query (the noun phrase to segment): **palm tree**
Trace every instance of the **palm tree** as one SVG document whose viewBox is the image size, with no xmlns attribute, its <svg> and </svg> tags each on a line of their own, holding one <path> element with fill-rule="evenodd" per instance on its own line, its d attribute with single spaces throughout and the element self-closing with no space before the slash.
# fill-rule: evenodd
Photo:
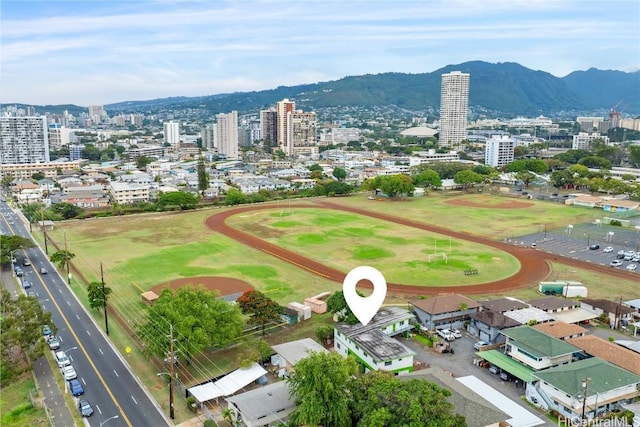
<svg viewBox="0 0 640 427">
<path fill-rule="evenodd" d="M 60 269 L 64 269 L 68 264 L 69 261 L 75 257 L 76 255 L 66 250 L 61 250 L 51 254 L 50 258 L 51 262 L 57 264 Z"/>
</svg>

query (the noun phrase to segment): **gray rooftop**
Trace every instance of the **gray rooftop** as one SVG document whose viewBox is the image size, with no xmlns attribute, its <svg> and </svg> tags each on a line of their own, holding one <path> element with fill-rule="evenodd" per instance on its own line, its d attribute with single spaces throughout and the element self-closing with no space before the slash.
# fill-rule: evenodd
<svg viewBox="0 0 640 427">
<path fill-rule="evenodd" d="M 532 306 L 540 309 L 545 311 L 579 307 L 580 303 L 576 300 L 566 299 L 549 296 L 531 300 L 528 303 Z"/>
<path fill-rule="evenodd" d="M 510 298 L 501 298 L 497 299 L 484 301 L 480 301 L 480 303 L 484 309 L 490 310 L 496 312 L 502 313 L 508 311 L 523 309 L 528 307 L 528 305 L 518 300 Z"/>
<path fill-rule="evenodd" d="M 324 347 L 309 337 L 295 341 L 288 342 L 281 344 L 271 346 L 273 350 L 284 358 L 287 362 L 293 366 L 299 361 L 309 356 L 311 352 L 320 352 L 324 353 L 328 352 Z"/>
<path fill-rule="evenodd" d="M 530 321 L 534 320 L 538 323 L 541 323 L 549 321 L 554 320 L 554 318 L 541 309 L 534 307 L 530 307 L 519 310 L 506 312 L 505 311 L 504 315 L 522 324 L 526 324 Z"/>
<path fill-rule="evenodd" d="M 260 420 L 261 425 L 268 425 L 273 422 L 279 421 L 284 422 L 288 416 L 295 408 L 295 402 L 290 396 L 288 384 L 284 381 L 280 381 L 241 394 L 226 398 L 227 402 L 233 404 L 243 415 L 245 419 L 255 421 Z"/>
</svg>

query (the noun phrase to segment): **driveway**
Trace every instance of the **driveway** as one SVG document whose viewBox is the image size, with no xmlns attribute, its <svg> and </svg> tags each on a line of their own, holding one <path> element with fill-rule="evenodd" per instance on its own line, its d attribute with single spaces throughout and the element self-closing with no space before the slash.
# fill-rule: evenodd
<svg viewBox="0 0 640 427">
<path fill-rule="evenodd" d="M 414 360 L 430 365 L 432 367 L 437 367 L 449 372 L 455 377 L 462 377 L 472 375 L 476 377 L 501 393 L 505 395 L 519 405 L 546 421 L 544 425 L 550 427 L 555 426 L 555 424 L 547 420 L 543 413 L 528 405 L 523 399 L 525 391 L 521 383 L 517 387 L 515 382 L 502 380 L 496 375 L 491 374 L 486 368 L 481 368 L 473 364 L 475 359 L 477 359 L 473 345 L 478 339 L 463 331 L 463 337 L 452 342 L 453 354 L 449 353 L 439 353 L 432 349 L 427 349 L 421 344 L 411 339 L 402 339 L 400 341 L 416 353 Z"/>
</svg>

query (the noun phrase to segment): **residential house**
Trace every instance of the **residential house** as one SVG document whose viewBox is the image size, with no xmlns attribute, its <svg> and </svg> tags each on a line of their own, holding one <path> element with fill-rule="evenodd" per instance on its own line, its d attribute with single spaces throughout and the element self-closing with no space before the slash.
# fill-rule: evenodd
<svg viewBox="0 0 640 427">
<path fill-rule="evenodd" d="M 295 365 L 301 360 L 309 356 L 311 352 L 328 353 L 328 351 L 321 345 L 309 337 L 302 339 L 272 346 L 272 349 L 277 353 L 271 357 L 271 363 L 278 368 L 278 376 L 281 377 L 289 376 L 294 370 Z"/>
<path fill-rule="evenodd" d="M 122 204 L 128 204 L 140 202 L 149 202 L 149 185 L 141 184 L 129 184 L 121 182 L 110 182 L 109 193 L 113 203 Z"/>
<path fill-rule="evenodd" d="M 532 323 L 535 324 L 547 322 L 554 320 L 554 318 L 542 310 L 534 307 L 529 307 L 523 309 L 512 311 L 508 311 L 504 313 L 505 316 L 510 318 L 518 322 L 523 325 Z"/>
<path fill-rule="evenodd" d="M 446 328 L 463 328 L 465 320 L 469 320 L 470 315 L 479 311 L 480 305 L 478 302 L 459 294 L 450 294 L 452 295 L 439 296 L 426 299 L 415 299 L 408 301 L 413 307 L 413 311 L 419 323 L 430 330 Z"/>
<path fill-rule="evenodd" d="M 548 411 L 553 410 L 572 421 L 584 425 L 596 416 L 600 416 L 620 407 L 623 403 L 629 403 L 640 395 L 640 376 L 605 361 L 594 357 L 533 373 L 533 382 L 527 385 L 525 394 L 528 400 Z"/>
<path fill-rule="evenodd" d="M 236 421 L 235 425 L 242 425 L 248 427 L 278 426 L 285 425 L 289 416 L 295 409 L 295 398 L 291 395 L 289 386 L 286 381 L 280 381 L 252 390 L 231 397 L 227 397 L 228 407 L 233 413 L 232 419 Z M 243 424 L 238 424 L 239 420 Z"/>
<path fill-rule="evenodd" d="M 573 323 L 586 322 L 598 316 L 591 311 L 581 308 L 580 301 L 576 299 L 569 299 L 550 296 L 531 300 L 528 302 L 531 306 L 542 310 L 551 316 L 556 320 L 565 322 L 566 323 Z"/>
<path fill-rule="evenodd" d="M 626 324 L 633 322 L 633 315 L 635 311 L 633 308 L 611 301 L 603 299 L 595 299 L 583 298 L 581 301 L 581 307 L 599 316 L 604 315 L 608 317 L 610 326 L 615 329 Z"/>
<path fill-rule="evenodd" d="M 536 371 L 564 364 L 571 363 L 574 358 L 574 353 L 581 352 L 578 348 L 566 342 L 552 336 L 546 334 L 532 327 L 524 325 L 503 330 L 502 332 L 506 337 L 505 350 L 505 354 Z"/>
<path fill-rule="evenodd" d="M 503 315 L 502 313 L 487 310 L 471 314 L 469 317 L 469 324 L 467 328 L 469 333 L 488 343 L 493 344 L 505 341 L 505 336 L 500 333 L 503 329 L 522 325 L 519 322 Z"/>
<path fill-rule="evenodd" d="M 588 330 L 578 325 L 568 323 L 560 321 L 549 322 L 535 325 L 532 327 L 537 330 L 551 336 L 562 340 L 566 340 L 571 343 L 573 342 L 568 339 L 585 336 L 588 332 Z"/>
<path fill-rule="evenodd" d="M 344 323 L 337 323 L 334 327 L 334 349 L 340 354 L 345 357 L 352 355 L 356 357 L 360 364 L 363 372 L 382 370 L 399 374 L 413 371 L 413 362 L 414 352 L 393 337 L 402 334 L 407 333 L 414 327 L 409 323 L 415 316 L 402 308 L 394 307 L 387 307 L 379 310 L 369 323 L 365 325 L 358 323 L 351 325 Z"/>
<path fill-rule="evenodd" d="M 640 354 L 617 344 L 596 336 L 590 335 L 586 335 L 569 339 L 566 341 L 581 349 L 586 353 L 592 356 L 598 357 L 604 360 L 640 376 Z"/>
<path fill-rule="evenodd" d="M 451 395 L 447 399 L 453 406 L 453 412 L 462 415 L 465 419 L 468 427 L 497 427 L 504 424 L 499 423 L 511 417 L 500 408 L 495 406 L 485 399 L 485 397 L 462 383 L 455 378 L 448 372 L 436 367 L 423 369 L 402 375 L 398 378 L 404 381 L 419 380 L 428 382 L 450 391 Z"/>
<path fill-rule="evenodd" d="M 514 298 L 498 298 L 500 299 L 488 300 L 478 302 L 482 305 L 482 310 L 488 310 L 499 313 L 504 313 L 510 311 L 519 310 L 530 306 L 521 301 Z"/>
</svg>

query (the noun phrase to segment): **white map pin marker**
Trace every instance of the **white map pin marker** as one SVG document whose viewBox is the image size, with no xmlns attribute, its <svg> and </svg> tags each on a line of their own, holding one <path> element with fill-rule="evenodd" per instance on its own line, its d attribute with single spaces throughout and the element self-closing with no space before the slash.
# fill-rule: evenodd
<svg viewBox="0 0 640 427">
<path fill-rule="evenodd" d="M 367 325 L 375 315 L 385 299 L 387 290 L 387 284 L 383 275 L 375 268 L 368 266 L 360 266 L 353 269 L 348 273 L 343 282 L 343 295 L 349 307 L 356 317 L 363 325 Z M 367 280 L 371 282 L 373 286 L 373 293 L 367 297 L 362 297 L 356 293 L 356 286 L 360 280 Z"/>
</svg>

